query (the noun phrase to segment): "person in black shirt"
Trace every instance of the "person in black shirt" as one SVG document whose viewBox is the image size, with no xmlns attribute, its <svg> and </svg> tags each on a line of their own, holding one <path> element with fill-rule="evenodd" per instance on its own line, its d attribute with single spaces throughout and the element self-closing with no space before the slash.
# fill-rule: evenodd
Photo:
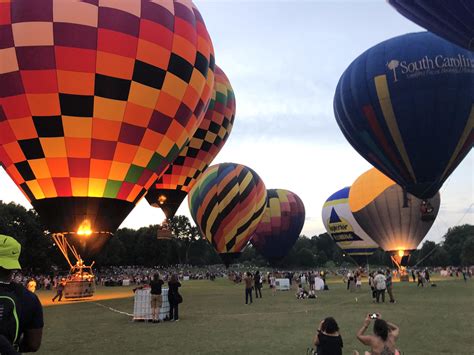
<svg viewBox="0 0 474 355">
<path fill-rule="evenodd" d="M 262 298 L 262 293 L 261 291 L 262 287 L 262 283 L 261 276 L 258 270 L 255 274 L 254 277 L 255 296 L 257 298 Z"/>
<path fill-rule="evenodd" d="M 316 333 L 314 337 L 313 342 L 316 347 L 318 355 L 342 355 L 343 342 L 340 334 L 338 325 L 334 318 L 328 317 L 320 322 L 319 328 Z"/>
<path fill-rule="evenodd" d="M 178 290 L 181 285 L 176 274 L 172 274 L 170 281 L 168 283 L 169 290 L 168 291 L 168 298 L 170 305 L 170 311 L 169 315 L 170 321 L 179 321 L 178 306 L 182 301 L 182 297 L 179 293 Z"/>
<path fill-rule="evenodd" d="M 151 301 L 152 319 L 153 323 L 158 323 L 159 319 L 160 309 L 162 305 L 162 285 L 165 283 L 160 278 L 159 273 L 154 273 L 152 281 L 150 284 L 151 290 L 150 292 L 151 296 Z"/>
<path fill-rule="evenodd" d="M 7 295 L 14 293 L 17 313 L 19 322 L 18 334 L 17 339 L 13 345 L 21 352 L 35 352 L 39 350 L 42 340 L 42 332 L 44 327 L 42 306 L 37 296 L 28 290 L 22 285 L 11 282 L 13 271 L 21 269 L 18 259 L 21 251 L 21 245 L 14 239 L 8 236 L 0 235 L 0 294 L 4 291 Z M 14 350 L 8 347 L 8 343 L 4 343 L 10 341 L 2 338 L 1 347 L 2 354 L 15 354 Z"/>
</svg>

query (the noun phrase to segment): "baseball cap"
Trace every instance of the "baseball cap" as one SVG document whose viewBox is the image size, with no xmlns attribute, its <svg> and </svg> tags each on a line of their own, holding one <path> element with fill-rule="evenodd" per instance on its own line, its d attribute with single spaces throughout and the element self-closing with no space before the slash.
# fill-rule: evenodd
<svg viewBox="0 0 474 355">
<path fill-rule="evenodd" d="M 0 267 L 9 270 L 22 269 L 18 260 L 20 255 L 21 249 L 21 245 L 13 238 L 9 236 L 3 235 L 0 234 Z"/>
</svg>

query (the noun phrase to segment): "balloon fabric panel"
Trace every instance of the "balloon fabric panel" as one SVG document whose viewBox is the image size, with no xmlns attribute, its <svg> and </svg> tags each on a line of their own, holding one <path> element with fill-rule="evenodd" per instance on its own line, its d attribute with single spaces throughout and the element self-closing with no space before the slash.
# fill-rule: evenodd
<svg viewBox="0 0 474 355">
<path fill-rule="evenodd" d="M 362 228 L 357 222 L 349 206 L 349 192 L 351 188 L 347 187 L 333 194 L 328 198 L 323 206 L 322 215 L 323 223 L 328 233 L 342 250 L 349 255 L 354 258 L 359 262 L 366 261 L 364 257 L 372 255 L 378 248 L 377 244 Z"/>
<path fill-rule="evenodd" d="M 353 147 L 368 161 L 411 193 L 421 198 L 433 197 L 449 175 L 469 152 L 474 142 L 474 54 L 429 33 L 424 32 L 400 36 L 381 43 L 365 52 L 354 61 L 343 74 L 338 84 L 334 100 L 335 115 L 342 132 Z"/>
<path fill-rule="evenodd" d="M 408 206 L 404 208 L 404 194 L 403 190 L 399 185 L 393 184 L 392 186 L 388 186 L 383 192 L 373 197 L 372 201 L 356 211 L 352 210 L 354 216 L 358 223 L 371 238 L 380 245 L 380 247 L 386 251 L 409 250 L 416 249 L 430 229 L 439 210 L 440 204 L 440 196 L 438 192 L 433 198 L 428 200 L 430 207 L 434 210 L 431 212 L 432 218 L 429 220 L 424 220 L 421 210 L 423 201 L 408 193 Z M 371 189 L 371 185 L 377 184 L 377 180 L 386 180 L 385 176 L 375 169 L 372 169 L 362 175 L 355 181 L 350 190 L 349 197 L 349 205 L 352 206 L 351 202 L 353 195 L 357 196 Z"/>
<path fill-rule="evenodd" d="M 444 1 L 422 0 L 412 1 L 414 0 L 389 0 L 389 3 L 401 14 L 415 23 L 440 36 L 456 44 L 474 52 L 474 2 L 469 0 L 465 1 Z"/>
<path fill-rule="evenodd" d="M 1 36 L 1 45 L 7 55 L 2 60 L 0 101 L 2 114 L 2 162 L 8 172 L 30 200 L 63 196 L 88 196 L 116 198 L 132 202 L 141 196 L 157 175 L 175 158 L 189 136 L 197 127 L 211 94 L 212 80 L 212 45 L 196 9 L 189 3 L 170 2 L 168 8 L 147 1 L 124 4 L 121 9 L 84 3 L 63 3 L 44 0 L 28 4 L 28 12 L 21 1 L 12 1 L 6 9 L 10 14 L 11 21 L 6 24 L 9 35 Z M 26 36 L 25 32 L 39 32 L 38 36 Z M 154 62 L 148 57 L 157 55 Z"/>
<path fill-rule="evenodd" d="M 229 81 L 224 72 L 217 65 L 215 70 L 213 94 L 203 120 L 194 135 L 189 142 L 181 151 L 173 163 L 148 191 L 146 197 L 148 202 L 153 205 L 162 208 L 168 218 L 173 217 L 186 195 L 195 184 L 196 180 L 209 165 L 219 152 L 227 140 L 231 132 L 235 116 L 236 106 L 234 93 Z M 156 202 L 160 196 L 166 196 L 166 201 L 160 204 Z"/>
<path fill-rule="evenodd" d="M 87 210 L 102 210 L 102 203 L 97 201 L 89 203 L 83 199 L 105 198 L 123 201 L 112 204 L 126 216 L 151 185 L 175 158 L 200 124 L 212 93 L 214 60 L 212 44 L 200 14 L 190 1 L 173 1 L 157 3 L 145 1 L 106 3 L 41 0 L 32 2 L 8 1 L 2 5 L 0 49 L 0 163 L 41 215 L 46 215 L 50 200 L 53 207 L 65 206 L 79 215 L 95 218 Z M 68 198 L 82 198 L 77 208 Z M 103 220 L 100 228 L 114 229 Z M 57 228 L 72 228 L 63 221 Z M 117 227 L 121 222 L 117 216 L 113 225 Z"/>
<path fill-rule="evenodd" d="M 247 243 L 263 214 L 266 201 L 266 190 L 262 181 L 254 171 L 244 166 L 232 163 L 225 163 L 209 167 L 197 181 L 188 197 L 191 214 L 201 232 L 214 247 L 218 253 L 239 253 Z"/>
<path fill-rule="evenodd" d="M 281 189 L 269 189 L 267 192 L 267 204 L 262 218 L 251 240 L 252 245 L 256 248 L 258 252 L 271 262 L 275 262 L 285 257 L 291 249 L 299 236 L 304 224 L 305 216 L 305 209 L 302 201 L 297 195 L 289 191 Z"/>
</svg>

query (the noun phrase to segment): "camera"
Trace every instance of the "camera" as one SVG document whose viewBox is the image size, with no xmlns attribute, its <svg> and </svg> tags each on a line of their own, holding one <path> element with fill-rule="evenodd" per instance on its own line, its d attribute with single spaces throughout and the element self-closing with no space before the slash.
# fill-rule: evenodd
<svg viewBox="0 0 474 355">
<path fill-rule="evenodd" d="M 371 314 L 370 313 L 370 318 L 373 319 L 377 319 L 378 317 L 379 316 L 375 313 Z"/>
</svg>

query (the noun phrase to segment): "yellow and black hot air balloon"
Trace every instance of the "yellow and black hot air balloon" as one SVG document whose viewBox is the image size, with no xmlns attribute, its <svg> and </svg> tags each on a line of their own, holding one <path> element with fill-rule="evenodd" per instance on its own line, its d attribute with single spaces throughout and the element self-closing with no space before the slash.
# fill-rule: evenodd
<svg viewBox="0 0 474 355">
<path fill-rule="evenodd" d="M 97 251 L 117 228 L 152 184 L 174 160 L 200 124 L 212 92 L 214 61 L 212 44 L 201 16 L 191 1 L 59 1 L 41 0 L 28 2 L 12 0 L 2 4 L 0 16 L 0 161 L 9 175 L 33 205 L 50 232 L 66 234 L 74 241 L 77 236 L 81 246 L 91 252 Z"/>
<path fill-rule="evenodd" d="M 233 259 L 239 256 L 256 229 L 265 211 L 267 193 L 264 183 L 253 170 L 243 165 L 232 163 L 222 163 L 210 167 L 202 174 L 189 194 L 188 199 L 191 214 L 201 233 L 213 246 L 227 267 Z"/>
<path fill-rule="evenodd" d="M 194 135 L 173 163 L 148 191 L 145 197 L 152 206 L 161 208 L 168 219 L 173 217 L 181 204 L 199 177 L 211 163 L 226 142 L 232 129 L 235 116 L 236 106 L 235 97 L 231 84 L 223 71 L 216 65 L 215 70 L 213 93 L 207 110 L 203 120 Z"/>
<path fill-rule="evenodd" d="M 394 260 L 398 265 L 404 264 L 411 251 L 416 249 L 430 229 L 439 210 L 440 204 L 440 195 L 438 191 L 433 198 L 426 200 L 421 200 L 410 194 L 406 194 L 400 186 L 379 171 L 374 168 L 363 174 L 354 182 L 349 191 L 349 205 L 352 213 L 357 222 L 362 228 L 382 249 L 391 253 Z"/>
</svg>

